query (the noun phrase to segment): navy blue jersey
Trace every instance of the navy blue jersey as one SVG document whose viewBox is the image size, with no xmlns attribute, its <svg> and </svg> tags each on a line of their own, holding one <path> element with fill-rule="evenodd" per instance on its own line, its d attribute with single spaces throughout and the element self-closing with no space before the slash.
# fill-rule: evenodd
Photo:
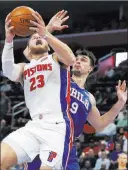
<svg viewBox="0 0 129 170">
<path fill-rule="evenodd" d="M 78 137 L 83 131 L 83 128 L 86 121 L 88 115 L 91 109 L 91 104 L 89 98 L 89 92 L 84 89 L 79 87 L 74 81 L 71 81 L 71 89 L 70 93 L 71 97 L 71 102 L 70 111 L 74 124 L 74 137 Z"/>
</svg>

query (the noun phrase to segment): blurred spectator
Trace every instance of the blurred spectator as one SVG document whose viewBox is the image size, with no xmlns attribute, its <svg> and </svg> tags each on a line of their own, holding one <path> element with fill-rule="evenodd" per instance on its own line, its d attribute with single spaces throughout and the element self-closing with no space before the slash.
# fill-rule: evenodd
<svg viewBox="0 0 129 170">
<path fill-rule="evenodd" d="M 82 152 L 79 158 L 79 164 L 80 168 L 83 168 L 85 163 L 85 161 L 88 157 L 88 152 L 84 153 L 86 152 Z"/>
<path fill-rule="evenodd" d="M 126 105 L 119 113 L 116 120 L 123 120 L 124 118 L 127 113 Z"/>
<path fill-rule="evenodd" d="M 125 139 L 124 134 L 124 128 L 122 127 L 121 126 L 118 130 L 118 132 L 123 138 L 124 139 Z"/>
<path fill-rule="evenodd" d="M 100 170 L 107 170 L 106 167 L 106 166 L 107 165 L 103 164 L 102 163 L 101 168 Z"/>
<path fill-rule="evenodd" d="M 28 119 L 25 119 L 21 117 L 20 116 L 17 120 L 16 118 L 15 127 L 21 127 L 25 125 L 28 121 Z"/>
<path fill-rule="evenodd" d="M 123 143 L 123 152 L 127 153 L 128 151 L 128 140 L 126 138 Z"/>
<path fill-rule="evenodd" d="M 123 147 L 124 149 L 124 151 L 127 152 L 127 139 L 125 135 L 125 131 L 123 127 L 121 127 L 118 132 L 119 134 L 119 142 L 121 142 L 122 149 Z"/>
<path fill-rule="evenodd" d="M 88 146 L 86 146 L 83 150 L 84 153 L 89 152 L 89 149 L 93 149 L 95 145 L 94 142 L 94 141 L 95 140 L 91 139 Z"/>
<path fill-rule="evenodd" d="M 8 81 L 4 81 L 4 83 L 1 87 L 1 91 L 4 92 L 12 91 L 11 90 L 11 85 L 6 82 Z"/>
<path fill-rule="evenodd" d="M 85 159 L 88 160 L 91 162 L 91 166 L 92 168 L 95 167 L 96 160 L 97 158 L 96 159 L 95 154 L 93 149 L 89 149 L 88 153 L 88 157 Z"/>
<path fill-rule="evenodd" d="M 102 95 L 99 90 L 97 90 L 94 95 L 94 96 L 96 100 L 96 105 L 97 105 L 101 104 L 103 100 Z"/>
<path fill-rule="evenodd" d="M 91 166 L 91 161 L 90 160 L 86 160 L 84 166 L 81 170 L 93 170 Z"/>
<path fill-rule="evenodd" d="M 112 79 L 112 78 L 115 74 L 115 72 L 113 68 L 111 67 L 109 67 L 108 70 L 105 71 L 105 79 L 107 76 L 108 79 Z"/>
<path fill-rule="evenodd" d="M 117 163 L 118 156 L 121 152 L 122 154 L 121 144 L 120 143 L 116 143 L 115 145 L 115 149 L 110 155 L 111 165 L 112 163 L 111 167 L 112 169 L 116 167 Z"/>
<path fill-rule="evenodd" d="M 103 152 L 106 152 L 107 156 L 109 154 L 109 150 L 108 152 L 106 145 L 107 147 L 107 143 L 104 139 L 103 141 L 101 141 L 100 149 L 98 153 L 98 156 L 101 157 Z"/>
<path fill-rule="evenodd" d="M 5 92 L 0 92 L 0 108 L 1 110 L 0 119 L 6 118 L 4 117 L 11 112 L 11 101 L 8 96 L 7 97 Z"/>
<path fill-rule="evenodd" d="M 80 156 L 82 152 L 81 147 L 81 143 L 82 142 L 78 141 L 76 143 L 76 147 L 78 158 Z"/>
<path fill-rule="evenodd" d="M 100 148 L 100 144 L 99 141 L 95 141 L 91 139 L 89 145 L 83 149 L 83 150 L 84 153 L 88 153 L 90 149 L 93 149 L 95 155 L 98 155 L 98 152 Z"/>
<path fill-rule="evenodd" d="M 114 141 L 113 140 L 109 140 L 108 142 L 107 140 L 107 146 L 106 147 L 108 151 L 113 151 L 114 149 Z"/>
<path fill-rule="evenodd" d="M 103 153 L 102 151 L 101 158 L 98 158 L 96 162 L 96 164 L 94 170 L 101 170 L 103 164 L 105 164 L 106 168 L 106 170 L 108 170 L 110 165 L 110 161 L 107 157 L 107 155 L 105 151 Z"/>
<path fill-rule="evenodd" d="M 16 166 L 11 168 L 10 170 L 25 170 L 26 169 L 23 164 L 19 164 L 21 165 L 16 165 Z"/>
<path fill-rule="evenodd" d="M 106 89 L 108 96 L 107 103 L 111 105 L 112 105 L 116 102 L 117 98 L 116 91 L 113 91 L 112 88 L 108 88 Z M 110 90 L 109 91 L 109 89 L 110 89 Z"/>
<path fill-rule="evenodd" d="M 123 153 L 122 153 L 120 154 L 119 154 L 118 158 L 117 162 L 118 160 L 118 170 L 127 170 L 127 154 Z"/>
<path fill-rule="evenodd" d="M 119 120 L 118 119 L 117 126 L 118 127 L 127 127 L 128 125 L 128 120 L 127 111 L 124 111 L 123 114 L 123 118 Z"/>
<path fill-rule="evenodd" d="M 0 124 L 1 126 L 1 134 L 0 132 L 1 136 L 0 139 L 1 137 L 0 141 L 1 140 L 7 136 L 10 132 L 10 127 L 6 125 L 6 120 L 2 119 L 0 123 L 2 124 Z"/>
<path fill-rule="evenodd" d="M 94 148 L 93 149 L 96 156 L 97 156 L 100 149 L 100 141 L 97 141 L 97 139 L 94 143 Z"/>
</svg>

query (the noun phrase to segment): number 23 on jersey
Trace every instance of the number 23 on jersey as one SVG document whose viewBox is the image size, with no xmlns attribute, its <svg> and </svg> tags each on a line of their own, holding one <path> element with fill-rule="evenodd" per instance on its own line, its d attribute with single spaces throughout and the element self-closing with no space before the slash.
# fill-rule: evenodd
<svg viewBox="0 0 129 170">
<path fill-rule="evenodd" d="M 42 88 L 44 85 L 45 84 L 44 79 L 44 75 L 39 75 L 36 77 L 32 77 L 30 80 L 31 85 L 30 86 L 30 91 L 32 91 L 36 89 L 37 88 Z"/>
</svg>

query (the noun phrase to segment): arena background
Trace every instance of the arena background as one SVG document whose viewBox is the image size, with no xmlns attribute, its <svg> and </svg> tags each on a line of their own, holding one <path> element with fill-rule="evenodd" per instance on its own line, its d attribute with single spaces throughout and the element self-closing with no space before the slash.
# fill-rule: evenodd
<svg viewBox="0 0 129 170">
<path fill-rule="evenodd" d="M 55 13 L 63 9 L 67 10 L 70 17 L 67 23 L 69 28 L 60 32 L 56 32 L 53 34 L 70 46 L 74 52 L 78 49 L 86 48 L 92 51 L 95 55 L 97 59 L 96 67 L 93 72 L 89 77 L 86 84 L 86 88 L 96 97 L 97 105 L 102 115 L 117 101 L 115 87 L 119 79 L 128 81 L 128 62 L 127 58 L 128 40 L 127 36 L 128 18 L 128 1 L 122 1 L 74 1 L 45 1 L 47 2 L 39 1 L 0 1 L 0 56 L 1 56 L 4 44 L 5 33 L 4 30 L 4 21 L 8 13 L 16 7 L 23 5 L 28 6 L 39 12 L 42 16 L 46 24 Z M 127 153 L 128 126 L 127 117 L 127 103 L 125 108 L 121 111 L 113 123 L 112 123 L 100 133 L 96 134 L 94 129 L 87 121 L 84 129 L 84 133 L 76 141 L 79 164 L 80 164 L 81 170 L 92 170 L 97 168 L 97 170 L 116 170 L 118 165 L 117 161 L 118 153 Z M 23 89 L 19 83 L 12 82 L 3 76 L 1 64 L 0 65 L 0 110 L 1 132 L 1 140 L 11 132 L 22 126 L 30 119 L 28 110 L 25 108 Z M 26 46 L 28 38 L 16 37 L 14 41 L 14 47 L 15 63 L 26 61 L 23 55 L 23 51 Z M 18 166 L 11 169 L 22 169 L 22 167 Z M 98 162 L 102 164 L 101 168 L 98 168 Z M 104 160 L 100 158 L 104 156 Z"/>
</svg>

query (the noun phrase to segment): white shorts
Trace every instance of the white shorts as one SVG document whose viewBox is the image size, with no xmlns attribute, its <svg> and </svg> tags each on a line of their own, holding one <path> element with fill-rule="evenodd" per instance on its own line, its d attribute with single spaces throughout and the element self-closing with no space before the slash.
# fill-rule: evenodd
<svg viewBox="0 0 129 170">
<path fill-rule="evenodd" d="M 50 167 L 55 170 L 55 169 L 59 169 L 60 170 L 65 167 L 68 161 L 68 159 L 71 147 L 71 142 L 70 133 L 69 122 L 65 122 L 65 119 L 63 122 L 55 123 L 57 122 L 50 123 L 46 122 L 43 120 L 32 120 L 27 123 L 26 126 L 19 129 L 13 132 L 2 141 L 10 145 L 17 155 L 18 163 L 19 164 L 26 162 L 31 162 L 39 153 L 42 164 L 42 166 L 45 165 Z"/>
</svg>

